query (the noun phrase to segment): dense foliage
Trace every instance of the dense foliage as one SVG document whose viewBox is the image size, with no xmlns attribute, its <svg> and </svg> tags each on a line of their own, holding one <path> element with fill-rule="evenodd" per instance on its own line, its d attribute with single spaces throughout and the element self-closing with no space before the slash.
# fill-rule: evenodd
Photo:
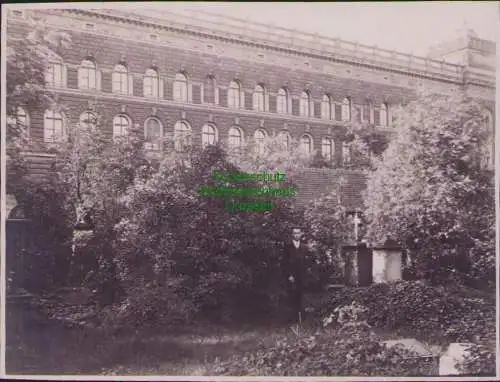
<svg viewBox="0 0 500 382">
<path fill-rule="evenodd" d="M 357 288 L 345 288 L 316 303 L 317 314 L 321 317 L 327 315 L 332 306 L 344 306 L 356 301 L 368 308 L 367 319 L 369 324 L 375 327 L 406 332 L 416 333 L 425 338 L 437 337 L 438 333 L 442 340 L 450 342 L 461 342 L 468 341 L 486 343 L 495 338 L 495 300 L 494 295 L 486 294 L 469 288 L 456 286 L 437 287 L 421 282 L 402 281 L 388 284 L 375 284 L 369 287 Z"/>
<path fill-rule="evenodd" d="M 267 197 L 258 201 L 272 200 L 276 208 L 264 213 L 230 213 L 223 198 L 200 196 L 201 186 L 231 186 L 214 180 L 213 172 L 286 173 L 285 183 L 253 181 L 237 187 L 294 187 L 297 172 L 312 163 L 316 167 L 329 166 L 318 153 L 304 154 L 293 139 L 286 150 L 280 137 L 266 138 L 259 150 L 250 144 L 235 152 L 216 145 L 198 151 L 189 148 L 183 153 L 170 152 L 155 160 L 143 148 L 142 130 L 130 129 L 128 136 L 112 141 L 105 131 L 111 131 L 96 104 L 96 120 L 69 128 L 68 142 L 51 148 L 57 155 L 52 178 L 41 181 L 25 179 L 12 190 L 32 221 L 33 247 L 18 255 L 15 263 L 9 263 L 9 285 L 39 292 L 67 284 L 89 286 L 96 303 L 92 305 L 105 327 L 136 328 L 180 323 L 199 318 L 222 322 L 255 318 L 279 311 L 284 291 L 279 262 L 283 241 L 296 224 L 303 226 L 311 243 L 316 266 L 309 270 L 310 288 L 320 290 L 335 276 L 340 276 L 339 246 L 352 238 L 352 226 L 340 201 L 341 188 L 310 204 L 304 211 L 295 211 L 287 198 Z M 491 169 L 482 167 L 483 144 L 489 140 L 480 106 L 460 96 L 424 95 L 401 110 L 397 117 L 395 138 L 389 145 L 387 136 L 363 124 L 348 125 L 352 139 L 350 169 L 376 169 L 370 176 L 366 197 L 369 240 L 380 241 L 389 236 L 400 239 L 411 252 L 413 270 L 418 277 L 441 282 L 464 281 L 478 285 L 493 281 L 495 265 L 494 247 L 495 227 Z M 330 332 L 289 338 L 271 347 L 221 365 L 221 374 L 338 375 L 403 375 L 428 373 L 419 365 L 408 363 L 406 356 L 382 346 L 370 326 L 394 330 L 403 329 L 426 336 L 440 333 L 449 341 L 472 341 L 486 343 L 494 336 L 494 300 L 486 295 L 458 287 L 437 288 L 420 282 L 402 282 L 343 290 L 316 308 L 319 314 L 328 315 L 333 307 L 344 307 L 334 312 L 339 325 Z M 25 128 L 16 114 L 19 106 L 29 110 L 57 105 L 44 88 L 44 71 L 47 60 L 70 41 L 67 35 L 48 31 L 36 25 L 26 39 L 9 41 L 7 63 L 7 149 L 9 173 L 22 180 L 25 168 L 21 151 L 27 147 Z M 492 371 L 495 357 L 485 348 L 475 349 L 466 366 L 473 373 Z M 80 207 L 93 222 L 93 230 L 74 236 L 73 227 Z M 366 322 L 358 319 L 355 300 L 367 307 Z M 246 196 L 238 201 L 257 201 Z"/>
<path fill-rule="evenodd" d="M 50 58 L 57 55 L 57 51 L 62 47 L 67 47 L 72 43 L 69 34 L 46 28 L 34 20 L 29 19 L 31 29 L 25 36 L 17 39 L 9 36 L 6 49 L 6 70 L 8 74 L 6 84 L 6 156 L 6 189 L 8 194 L 14 194 L 19 205 L 23 207 L 25 215 L 33 221 L 29 228 L 32 241 L 30 247 L 8 259 L 9 287 L 24 288 L 34 291 L 38 291 L 65 283 L 68 270 L 69 226 L 64 206 L 55 202 L 64 198 L 64 193 L 56 183 L 46 179 L 41 181 L 27 178 L 27 163 L 23 151 L 38 144 L 34 139 L 29 139 L 29 116 L 34 109 L 44 109 L 54 105 L 54 96 L 45 89 L 45 71 Z M 22 107 L 27 116 L 20 113 Z"/>
<path fill-rule="evenodd" d="M 145 294 L 157 289 L 157 295 L 166 298 L 170 293 L 183 302 L 182 309 L 188 309 L 185 314 L 203 312 L 204 317 L 220 320 L 231 320 L 237 314 L 247 316 L 256 311 L 255 307 L 270 309 L 275 305 L 281 286 L 279 274 L 280 243 L 295 218 L 286 200 L 277 201 L 273 211 L 263 212 L 233 213 L 226 210 L 224 198 L 202 196 L 198 191 L 201 186 L 217 186 L 219 182 L 213 179 L 213 172 L 226 173 L 234 172 L 239 169 L 227 160 L 224 150 L 216 146 L 209 146 L 204 151 L 192 153 L 189 166 L 179 165 L 174 156 L 163 161 L 158 171 L 148 178 L 138 179 L 123 197 L 124 204 L 129 212 L 116 227 L 117 235 L 115 258 L 122 279 L 128 290 L 142 290 Z M 149 309 L 141 309 L 141 314 L 151 310 L 150 323 L 158 324 L 162 316 L 160 310 L 168 308 L 166 302 L 160 306 L 154 301 L 148 301 Z M 129 294 L 123 305 L 130 308 L 131 315 L 135 307 Z M 129 315 L 128 323 L 144 324 Z M 256 187 L 251 182 L 237 187 Z M 252 199 L 244 196 L 239 201 Z"/>
<path fill-rule="evenodd" d="M 381 159 L 374 161 L 376 170 L 370 174 L 365 195 L 366 215 L 368 222 L 368 238 L 375 242 L 384 241 L 387 236 L 400 240 L 411 252 L 413 264 L 417 275 L 437 282 L 458 281 L 475 282 L 479 285 L 493 285 L 495 264 L 495 225 L 493 171 L 481 165 L 485 153 L 483 149 L 492 133 L 487 130 L 481 106 L 459 94 L 445 96 L 425 93 L 398 112 L 395 128 L 397 132 Z"/>
<path fill-rule="evenodd" d="M 419 357 L 407 350 L 396 347 L 387 347 L 371 328 L 395 330 L 415 335 L 421 340 L 444 338 L 446 343 L 472 341 L 470 352 L 460 369 L 468 375 L 495 375 L 495 359 L 492 347 L 495 336 L 494 298 L 476 291 L 456 286 L 445 290 L 420 283 L 398 282 L 400 283 L 375 285 L 367 288 L 345 289 L 323 302 L 324 306 L 316 307 L 318 316 L 323 317 L 324 329 L 314 331 L 294 331 L 271 347 L 263 347 L 256 351 L 217 362 L 211 373 L 221 375 L 337 376 L 341 375 L 378 376 L 408 376 L 437 375 L 437 354 L 428 358 Z"/>
<path fill-rule="evenodd" d="M 45 90 L 45 70 L 50 59 L 61 46 L 70 46 L 71 40 L 68 34 L 46 28 L 30 18 L 31 30 L 24 38 L 17 38 L 9 37 L 7 43 L 6 70 L 8 74 L 6 84 L 6 115 L 7 119 L 6 134 L 7 173 L 9 176 L 6 190 L 10 193 L 15 193 L 23 188 L 21 180 L 26 173 L 26 163 L 22 153 L 31 144 L 36 144 L 29 140 L 29 118 L 27 119 L 19 113 L 21 108 L 29 115 L 31 111 L 37 108 L 44 109 L 54 104 L 53 95 Z"/>
<path fill-rule="evenodd" d="M 277 341 L 274 346 L 251 352 L 243 356 L 235 356 L 228 360 L 216 364 L 212 373 L 219 375 L 267 375 L 290 376 L 410 376 L 433 375 L 436 371 L 436 362 L 426 362 L 420 359 L 408 350 L 386 346 L 359 314 L 365 309 L 357 303 L 342 307 L 335 312 L 335 320 L 337 324 L 331 329 L 318 330 L 314 334 L 308 333 L 301 334 L 297 332 Z M 328 320 L 327 327 L 333 322 Z"/>
<path fill-rule="evenodd" d="M 495 353 L 489 348 L 485 346 L 477 345 L 471 345 L 468 349 L 463 363 L 458 365 L 460 372 L 466 375 L 483 376 L 491 376 L 495 375 L 496 365 L 496 360 Z"/>
</svg>

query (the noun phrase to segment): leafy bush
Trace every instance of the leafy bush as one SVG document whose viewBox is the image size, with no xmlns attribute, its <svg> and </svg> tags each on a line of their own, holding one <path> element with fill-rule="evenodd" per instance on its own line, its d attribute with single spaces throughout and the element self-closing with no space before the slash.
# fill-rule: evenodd
<svg viewBox="0 0 500 382">
<path fill-rule="evenodd" d="M 463 373 L 468 375 L 483 376 L 494 376 L 496 368 L 496 358 L 494 353 L 488 347 L 475 345 L 468 348 L 468 353 L 465 357 L 464 362 L 459 366 L 459 370 Z"/>
<path fill-rule="evenodd" d="M 494 338 L 495 328 L 494 297 L 459 286 L 451 286 L 448 290 L 431 286 L 418 282 L 399 282 L 392 284 L 377 284 L 367 288 L 345 289 L 327 301 L 323 301 L 324 329 L 312 335 L 295 333 L 277 342 L 274 346 L 218 362 L 212 372 L 219 375 L 337 376 L 342 375 L 377 376 L 408 376 L 437 375 L 437 358 L 424 359 L 406 350 L 395 347 L 386 347 L 372 330 L 372 325 L 389 329 L 408 329 L 415 333 L 425 334 L 429 337 L 440 333 L 448 336 L 448 343 L 474 338 L 484 341 Z M 478 346 L 473 348 L 464 366 L 468 374 L 494 375 L 495 357 L 486 347 Z M 331 314 L 332 306 L 336 307 Z"/>
<path fill-rule="evenodd" d="M 182 278 L 183 288 L 175 290 L 176 299 L 190 302 L 200 317 L 218 321 L 230 321 L 239 318 L 247 318 L 258 313 L 264 315 L 275 306 L 284 290 L 279 263 L 281 252 L 280 242 L 297 218 L 286 200 L 275 200 L 276 206 L 273 211 L 264 213 L 232 213 L 227 211 L 222 198 L 206 197 L 199 194 L 198 189 L 202 186 L 215 187 L 219 185 L 212 175 L 214 171 L 229 173 L 238 171 L 237 167 L 228 161 L 226 154 L 220 147 L 210 146 L 203 151 L 190 153 L 191 166 L 185 166 L 175 154 L 165 159 L 156 172 L 147 178 L 137 179 L 122 198 L 126 212 L 115 226 L 116 239 L 113 250 L 120 280 L 128 295 L 136 279 L 143 278 L 148 281 L 143 284 L 146 289 L 150 288 L 150 282 Z M 249 183 L 238 187 L 259 187 L 258 183 Z M 144 300 L 149 299 L 151 291 L 144 290 Z M 153 299 L 150 304 L 157 305 Z"/>
<path fill-rule="evenodd" d="M 444 95 L 432 94 L 423 92 L 413 101 L 395 113 L 396 119 L 395 134 L 381 158 L 374 160 L 375 171 L 369 174 L 364 199 L 366 207 L 367 237 L 371 242 L 383 242 L 388 235 L 399 240 L 414 252 L 413 261 L 419 278 L 424 278 L 438 284 L 446 285 L 457 277 L 470 285 L 483 285 L 495 290 L 495 212 L 494 173 L 490 167 L 484 165 L 483 160 L 488 157 L 492 142 L 492 132 L 483 113 L 483 106 L 459 93 Z"/>
<path fill-rule="evenodd" d="M 193 315 L 194 309 L 190 301 L 182 299 L 182 293 L 179 293 L 182 288 L 182 280 L 171 280 L 162 283 L 156 282 L 150 282 L 144 279 L 135 280 L 134 285 L 130 285 L 127 289 L 126 297 L 119 302 L 116 302 L 101 309 L 99 314 L 102 327 L 109 330 L 122 330 L 166 327 L 171 327 L 190 319 Z"/>
<path fill-rule="evenodd" d="M 292 376 L 377 376 L 430 375 L 435 372 L 435 365 L 424 364 L 411 353 L 405 350 L 386 347 L 374 333 L 366 322 L 362 321 L 360 315 L 366 309 L 358 304 L 353 304 L 341 308 L 337 312 L 342 318 L 337 322 L 341 325 L 333 331 L 319 331 L 312 335 L 307 334 L 302 336 L 295 334 L 278 341 L 275 346 L 250 353 L 243 357 L 234 357 L 227 361 L 218 362 L 212 371 L 216 374 L 237 375 L 269 375 Z"/>
<path fill-rule="evenodd" d="M 462 287 L 435 287 L 418 281 L 414 282 L 402 281 L 388 284 L 375 284 L 368 287 L 358 288 L 345 288 L 335 293 L 328 299 L 321 302 L 322 306 L 317 306 L 316 311 L 322 316 L 327 315 L 332 307 L 347 305 L 354 301 L 358 301 L 368 309 L 368 323 L 373 326 L 393 330 L 400 329 L 418 333 L 425 337 L 440 333 L 451 342 L 458 341 L 487 341 L 495 336 L 495 301 L 493 296 Z"/>
</svg>

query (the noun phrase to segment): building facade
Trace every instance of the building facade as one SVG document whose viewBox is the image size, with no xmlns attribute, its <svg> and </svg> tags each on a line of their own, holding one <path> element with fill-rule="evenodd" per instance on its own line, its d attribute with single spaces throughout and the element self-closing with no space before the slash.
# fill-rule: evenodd
<svg viewBox="0 0 500 382">
<path fill-rule="evenodd" d="M 47 85 L 65 109 L 56 110 L 20 109 L 18 118 L 25 119 L 31 143 L 29 153 L 32 173 L 39 174 L 48 170 L 52 156 L 50 146 L 65 139 L 72 123 L 88 124 L 98 104 L 105 111 L 106 129 L 110 136 L 124 135 L 131 126 L 143 127 L 146 148 L 161 153 L 165 137 L 183 137 L 200 146 L 222 140 L 230 147 L 236 147 L 250 140 L 257 142 L 264 137 L 278 135 L 297 139 L 305 151 L 318 150 L 332 165 L 333 169 L 313 169 L 304 172 L 297 193 L 302 203 L 325 192 L 341 177 L 348 180 L 345 186 L 345 203 L 354 208 L 361 206 L 360 192 L 363 187 L 363 172 L 344 169 L 349 156 L 345 136 L 345 122 L 355 118 L 382 131 L 392 132 L 392 108 L 413 99 L 420 85 L 442 93 L 462 88 L 483 104 L 493 130 L 495 97 L 495 44 L 466 31 L 454 41 L 434 47 L 425 58 L 307 33 L 203 13 L 194 18 L 164 12 L 158 18 L 114 10 L 48 9 L 44 10 L 9 10 L 7 29 L 8 37 L 26 35 L 29 31 L 28 19 L 33 17 L 46 26 L 69 33 L 72 40 L 71 48 L 60 48 L 51 53 L 51 64 L 46 76 Z M 175 149 L 182 150 L 182 140 L 177 140 Z"/>
</svg>

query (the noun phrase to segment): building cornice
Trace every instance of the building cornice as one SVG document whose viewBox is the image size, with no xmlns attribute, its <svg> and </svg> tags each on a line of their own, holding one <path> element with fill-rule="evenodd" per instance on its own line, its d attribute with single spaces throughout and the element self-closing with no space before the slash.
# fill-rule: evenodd
<svg viewBox="0 0 500 382">
<path fill-rule="evenodd" d="M 163 13 L 164 19 L 143 16 L 131 13 L 113 10 L 63 10 L 63 12 L 85 15 L 96 18 L 100 18 L 142 27 L 165 29 L 172 32 L 192 35 L 239 44 L 249 45 L 254 47 L 295 54 L 358 65 L 367 64 L 384 70 L 396 68 L 405 68 L 405 72 L 409 74 L 421 75 L 431 78 L 438 77 L 457 82 L 461 81 L 462 66 L 424 57 L 416 56 L 382 48 L 352 42 L 279 27 L 265 26 L 269 30 L 263 33 L 262 28 L 254 28 L 263 24 L 240 20 L 241 26 L 229 25 L 220 19 L 215 23 L 210 20 L 204 20 L 168 13 Z"/>
<path fill-rule="evenodd" d="M 276 27 L 270 27 L 266 33 L 254 27 L 259 23 L 245 23 L 240 29 L 220 23 L 216 24 L 208 20 L 189 19 L 189 23 L 183 16 L 169 14 L 163 19 L 142 16 L 120 11 L 110 10 L 58 9 L 54 10 L 35 11 L 42 14 L 56 14 L 62 17 L 84 17 L 90 20 L 99 20 L 132 26 L 136 29 L 148 29 L 150 33 L 161 31 L 193 37 L 199 37 L 209 40 L 216 40 L 226 43 L 247 46 L 258 49 L 283 53 L 290 55 L 309 57 L 326 61 L 345 64 L 379 70 L 388 73 L 400 73 L 410 77 L 417 77 L 461 85 L 463 81 L 463 66 L 427 58 L 415 56 L 398 52 L 361 44 Z M 478 85 L 494 87 L 494 75 L 485 84 L 482 80 Z M 289 34 L 284 36 L 284 31 Z"/>
</svg>

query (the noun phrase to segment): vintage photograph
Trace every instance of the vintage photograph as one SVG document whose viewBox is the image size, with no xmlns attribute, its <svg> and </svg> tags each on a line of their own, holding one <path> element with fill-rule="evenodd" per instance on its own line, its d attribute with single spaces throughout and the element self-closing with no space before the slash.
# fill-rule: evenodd
<svg viewBox="0 0 500 382">
<path fill-rule="evenodd" d="M 497 323 L 496 198 L 495 170 L 500 158 L 495 152 L 496 43 L 500 10 L 497 2 L 435 2 L 298 3 L 172 2 L 75 3 L 2 5 L 2 289 L 4 374 L 11 376 L 70 376 L 229 377 L 397 377 L 496 376 Z"/>
</svg>

